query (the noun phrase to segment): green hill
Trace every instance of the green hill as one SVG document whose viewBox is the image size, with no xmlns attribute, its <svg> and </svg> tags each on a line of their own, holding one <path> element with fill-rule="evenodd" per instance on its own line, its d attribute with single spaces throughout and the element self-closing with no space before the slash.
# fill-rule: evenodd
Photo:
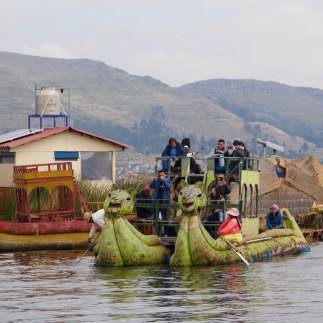
<svg viewBox="0 0 323 323">
<path fill-rule="evenodd" d="M 57 86 L 70 89 L 70 107 L 71 123 L 75 127 L 134 145 L 137 152 L 160 152 L 167 142 L 169 137 L 175 135 L 180 139 L 185 136 L 189 136 L 193 144 L 209 150 L 220 137 L 231 141 L 236 137 L 242 138 L 251 147 L 256 147 L 256 138 L 267 139 L 287 147 L 290 154 L 302 153 L 305 148 L 311 150 L 322 146 L 319 139 L 323 131 L 320 121 L 323 113 L 323 90 L 292 87 L 272 82 L 264 82 L 253 80 L 212 80 L 193 83 L 174 88 L 148 76 L 142 77 L 128 74 L 124 71 L 90 59 L 56 59 L 31 56 L 4 52 L 0 52 L 0 110 L 3 116 L 0 120 L 0 134 L 27 126 L 27 115 L 34 112 L 34 86 Z"/>
<path fill-rule="evenodd" d="M 185 92 L 192 93 L 200 97 L 204 97 L 239 116 L 246 122 L 264 122 L 281 129 L 291 136 L 300 136 L 309 141 L 314 143 L 320 147 L 323 147 L 321 139 L 323 132 L 323 128 L 321 122 L 323 118 L 323 91 L 318 89 L 299 87 L 293 87 L 273 82 L 264 82 L 253 80 L 208 80 L 182 86 Z"/>
</svg>

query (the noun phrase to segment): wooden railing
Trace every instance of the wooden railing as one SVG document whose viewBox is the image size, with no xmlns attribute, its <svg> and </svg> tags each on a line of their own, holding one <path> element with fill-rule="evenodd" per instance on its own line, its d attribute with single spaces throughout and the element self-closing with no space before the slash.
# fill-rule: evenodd
<svg viewBox="0 0 323 323">
<path fill-rule="evenodd" d="M 70 170 L 72 170 L 72 162 L 61 162 L 59 163 L 52 163 L 40 164 L 26 165 L 14 166 L 14 173 L 27 173 L 55 171 Z"/>
</svg>

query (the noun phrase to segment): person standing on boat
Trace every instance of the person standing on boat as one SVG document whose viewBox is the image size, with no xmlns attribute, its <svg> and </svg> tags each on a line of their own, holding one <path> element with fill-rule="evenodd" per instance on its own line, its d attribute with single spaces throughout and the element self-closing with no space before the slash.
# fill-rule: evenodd
<svg viewBox="0 0 323 323">
<path fill-rule="evenodd" d="M 239 219 L 240 214 L 238 209 L 236 208 L 231 208 L 227 213 L 228 217 L 226 221 L 222 223 L 218 230 L 218 234 L 225 237 L 228 241 L 240 243 L 242 241 L 241 226 Z"/>
<path fill-rule="evenodd" d="M 98 227 L 98 226 L 102 229 L 105 223 L 105 213 L 104 209 L 101 209 L 94 213 L 86 212 L 85 212 L 83 216 L 83 219 L 89 223 L 92 223 L 92 225 L 91 229 L 89 233 L 88 239 L 88 243 L 91 244 L 92 243 L 92 239 Z"/>
<path fill-rule="evenodd" d="M 269 230 L 274 229 L 279 229 L 283 228 L 283 220 L 282 215 L 280 211 L 279 207 L 277 204 L 273 204 L 270 208 L 270 210 L 266 217 L 266 224 Z"/>
<path fill-rule="evenodd" d="M 199 165 L 198 164 L 195 159 L 196 153 L 194 153 L 190 152 L 190 146 L 186 145 L 183 145 L 183 141 L 182 143 L 183 147 L 186 153 L 186 156 L 189 157 L 190 157 L 190 172 L 194 174 L 201 174 L 201 170 Z"/>
<path fill-rule="evenodd" d="M 243 146 L 242 145 L 240 140 L 236 139 L 233 141 L 233 145 L 227 148 L 224 154 L 225 157 L 229 157 L 234 158 L 233 160 L 229 160 L 229 169 L 230 173 L 237 175 L 239 174 L 239 165 L 241 161 L 242 158 L 246 157 L 246 152 Z"/>
<path fill-rule="evenodd" d="M 149 186 L 152 189 L 154 189 L 153 198 L 154 201 L 158 201 L 161 206 L 163 207 L 160 211 L 163 222 L 168 220 L 168 212 L 167 207 L 170 201 L 170 192 L 171 184 L 164 171 L 165 170 L 159 170 L 157 175 L 156 175 L 152 181 Z M 164 234 L 167 235 L 169 231 L 169 227 L 165 227 Z"/>
<path fill-rule="evenodd" d="M 227 198 L 227 194 L 231 194 L 231 189 L 230 187 L 225 180 L 224 175 L 225 174 L 220 173 L 216 175 L 215 176 L 217 183 L 213 187 L 212 185 L 211 191 L 209 195 L 209 204 L 216 203 L 224 202 Z M 211 211 L 207 218 L 207 221 L 223 221 L 223 213 L 222 209 L 217 208 L 215 209 L 209 211 Z"/>
<path fill-rule="evenodd" d="M 226 173 L 226 169 L 225 164 L 224 154 L 226 150 L 225 145 L 225 140 L 223 139 L 219 139 L 217 143 L 217 147 L 215 148 L 214 153 L 215 159 L 214 157 L 215 168 L 214 170 L 215 174 L 222 173 Z"/>
<path fill-rule="evenodd" d="M 184 149 L 180 143 L 174 137 L 170 137 L 168 145 L 165 148 L 162 153 L 162 156 L 165 157 L 170 156 L 171 158 L 171 166 L 176 167 L 180 167 L 181 165 L 180 156 L 186 156 L 186 153 Z M 167 171 L 169 166 L 169 161 L 167 160 L 162 160 L 162 166 L 164 171 Z"/>
<path fill-rule="evenodd" d="M 249 151 L 245 145 L 243 141 L 240 141 L 240 147 L 244 149 L 245 158 L 246 158 L 243 164 L 243 169 L 248 170 L 248 169 L 252 169 L 252 164 L 250 158 L 251 156 Z"/>
</svg>

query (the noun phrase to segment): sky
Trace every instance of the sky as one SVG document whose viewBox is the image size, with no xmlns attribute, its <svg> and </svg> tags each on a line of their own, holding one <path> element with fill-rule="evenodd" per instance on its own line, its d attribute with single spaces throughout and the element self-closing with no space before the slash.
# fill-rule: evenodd
<svg viewBox="0 0 323 323">
<path fill-rule="evenodd" d="M 254 79 L 266 81 L 275 81 L 294 86 L 313 87 L 323 89 L 323 1 L 317 0 L 54 0 L 0 0 L 0 51 L 58 58 L 86 58 L 102 61 L 110 66 L 119 68 L 131 74 L 143 76 L 148 75 L 174 87 L 202 80 L 225 78 L 226 79 Z"/>
</svg>

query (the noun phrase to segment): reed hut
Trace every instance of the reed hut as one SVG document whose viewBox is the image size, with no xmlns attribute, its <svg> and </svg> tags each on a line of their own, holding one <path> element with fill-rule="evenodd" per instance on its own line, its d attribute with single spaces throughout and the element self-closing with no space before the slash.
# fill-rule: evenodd
<svg viewBox="0 0 323 323">
<path fill-rule="evenodd" d="M 260 165 L 259 206 L 259 214 L 266 214 L 271 204 L 276 203 L 282 208 L 287 208 L 294 216 L 308 212 L 314 204 L 323 204 L 323 166 L 316 159 L 311 156 L 307 156 L 294 160 L 290 160 L 276 156 L 270 156 L 265 159 L 261 160 Z"/>
</svg>

